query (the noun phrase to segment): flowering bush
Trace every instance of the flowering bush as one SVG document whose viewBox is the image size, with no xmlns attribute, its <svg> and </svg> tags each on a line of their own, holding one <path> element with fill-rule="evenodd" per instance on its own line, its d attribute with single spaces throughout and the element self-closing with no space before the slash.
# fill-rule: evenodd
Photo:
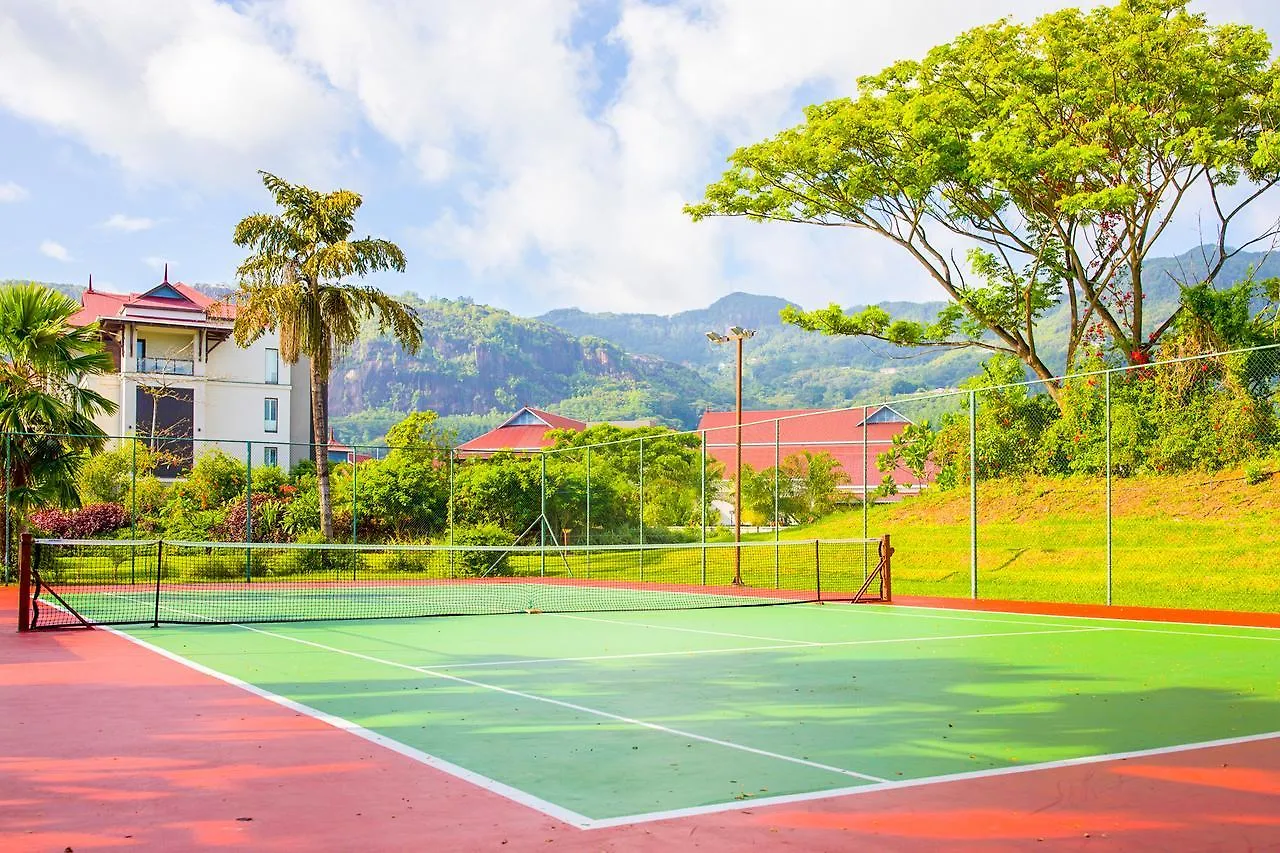
<svg viewBox="0 0 1280 853">
<path fill-rule="evenodd" d="M 70 512 L 58 509 L 43 509 L 31 514 L 29 524 L 43 535 L 59 538 L 84 539 L 109 534 L 129 525 L 129 513 L 124 507 L 113 503 L 97 503 Z"/>
</svg>

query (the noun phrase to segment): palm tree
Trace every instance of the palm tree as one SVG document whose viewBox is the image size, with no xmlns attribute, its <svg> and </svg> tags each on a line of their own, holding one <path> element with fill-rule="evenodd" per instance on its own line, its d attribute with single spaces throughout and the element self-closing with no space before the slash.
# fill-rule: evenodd
<svg viewBox="0 0 1280 853">
<path fill-rule="evenodd" d="M 327 455 L 328 435 L 328 379 L 334 360 L 357 340 L 363 323 L 372 318 L 412 353 L 422 347 L 421 322 L 412 308 L 372 287 L 347 284 L 343 280 L 387 269 L 405 271 L 404 253 L 392 242 L 369 237 L 352 241 L 355 214 L 362 203 L 361 195 L 346 189 L 323 193 L 284 180 L 265 171 L 260 173 L 265 187 L 271 192 L 281 212 L 250 214 L 235 227 L 234 243 L 253 252 L 238 268 L 239 287 L 233 298 L 238 306 L 233 331 L 238 345 L 247 346 L 269 331 L 278 332 L 280 356 L 291 365 L 303 354 L 309 358 L 314 451 L 321 511 L 321 531 L 325 538 L 332 538 L 332 513 Z"/>
<path fill-rule="evenodd" d="M 16 512 L 20 522 L 31 509 L 48 505 L 76 507 L 80 501 L 75 479 L 88 454 L 102 450 L 108 436 L 93 421 L 94 416 L 114 413 L 117 404 L 81 384 L 82 378 L 114 370 L 113 361 L 103 346 L 97 326 L 75 327 L 68 321 L 81 307 L 70 298 L 39 284 L 23 284 L 0 288 L 0 433 L 4 433 L 4 476 L 9 512 Z"/>
</svg>

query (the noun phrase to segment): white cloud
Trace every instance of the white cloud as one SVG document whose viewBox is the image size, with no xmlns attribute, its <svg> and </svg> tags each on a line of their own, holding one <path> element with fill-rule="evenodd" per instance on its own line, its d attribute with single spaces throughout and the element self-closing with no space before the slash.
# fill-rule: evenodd
<svg viewBox="0 0 1280 853">
<path fill-rule="evenodd" d="M 29 197 L 29 192 L 23 187 L 12 181 L 8 181 L 0 184 L 0 203 L 13 203 L 23 201 Z"/>
<path fill-rule="evenodd" d="M 72 259 L 67 249 L 62 245 L 50 239 L 43 240 L 39 247 L 39 251 L 46 256 L 61 262 L 70 262 Z"/>
<path fill-rule="evenodd" d="M 176 264 L 168 261 L 162 257 L 154 256 L 147 256 L 142 259 L 144 264 L 153 269 L 160 270 L 166 266 L 176 266 Z"/>
<path fill-rule="evenodd" d="M 132 232 L 147 230 L 155 226 L 156 220 L 146 217 L 134 217 L 119 213 L 115 213 L 102 223 L 102 227 L 113 230 Z"/>
<path fill-rule="evenodd" d="M 301 171 L 327 167 L 334 159 L 330 149 L 342 117 L 333 97 L 306 69 L 272 44 L 271 32 L 249 14 L 213 0 L 171 0 L 162 4 L 62 0 L 56 2 L 10 5 L 0 15 L 0 107 L 72 137 L 140 179 L 224 184 L 251 181 L 255 168 L 286 161 Z"/>
</svg>

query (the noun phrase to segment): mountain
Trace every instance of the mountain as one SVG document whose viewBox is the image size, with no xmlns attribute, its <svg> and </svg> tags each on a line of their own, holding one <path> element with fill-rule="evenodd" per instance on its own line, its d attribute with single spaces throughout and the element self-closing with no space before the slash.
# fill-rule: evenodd
<svg viewBox="0 0 1280 853">
<path fill-rule="evenodd" d="M 735 361 L 732 349 L 707 342 L 706 333 L 738 325 L 759 330 L 744 346 L 744 403 L 750 407 L 830 407 L 954 385 L 977 371 L 986 351 L 930 348 L 901 349 L 872 340 L 812 334 L 781 323 L 778 312 L 789 303 L 779 297 L 733 293 L 702 309 L 668 315 L 582 312 L 576 309 L 555 310 L 536 318 L 524 318 L 468 300 L 404 298 L 417 309 L 424 322 L 424 350 L 413 357 L 371 328 L 336 367 L 331 382 L 331 404 L 336 433 L 346 441 L 373 442 L 409 411 L 425 407 L 441 413 L 444 424 L 465 439 L 489 429 L 521 405 L 534 405 L 588 421 L 654 417 L 674 426 L 692 427 L 705 407 L 733 404 Z M 1168 316 L 1178 305 L 1178 282 L 1202 278 L 1210 246 L 1147 262 L 1145 270 L 1147 328 Z M 1038 341 L 1056 372 L 1064 367 L 1068 308 L 1064 305 L 1049 313 L 1039 326 Z M 1224 285 L 1254 273 L 1259 279 L 1280 275 L 1280 259 L 1267 254 L 1242 252 L 1227 263 L 1219 279 Z M 880 302 L 892 316 L 920 320 L 932 319 L 945 303 Z M 50 285 L 76 298 L 82 290 L 78 285 Z M 221 285 L 196 285 L 220 297 L 229 291 Z"/>
<path fill-rule="evenodd" d="M 691 426 L 707 406 L 726 402 L 696 371 L 651 355 L 629 353 L 601 337 L 573 335 L 552 325 L 466 300 L 429 299 L 406 295 L 401 298 L 416 309 L 423 323 L 423 348 L 417 356 L 410 356 L 391 340 L 371 329 L 337 365 L 331 378 L 330 403 L 333 414 L 340 419 L 377 407 L 397 413 L 425 408 L 450 416 L 511 412 L 523 405 L 539 406 L 588 421 L 655 417 L 673 425 Z"/>
</svg>

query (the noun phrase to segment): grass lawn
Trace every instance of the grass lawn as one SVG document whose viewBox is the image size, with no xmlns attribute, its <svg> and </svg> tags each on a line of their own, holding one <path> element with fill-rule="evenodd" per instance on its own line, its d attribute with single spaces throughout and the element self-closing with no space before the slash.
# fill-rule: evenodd
<svg viewBox="0 0 1280 853">
<path fill-rule="evenodd" d="M 1280 482 L 1247 485 L 1237 474 L 1121 479 L 1114 484 L 1112 599 L 1114 604 L 1280 612 Z M 1106 535 L 1104 483 L 1084 478 L 1039 479 L 980 483 L 978 507 L 978 587 L 980 598 L 1099 603 L 1106 601 Z M 966 489 L 927 494 L 869 508 L 869 534 L 891 533 L 895 545 L 894 592 L 904 595 L 963 597 L 970 595 L 969 499 Z M 837 512 L 813 524 L 783 530 L 783 538 L 836 538 L 862 535 L 860 510 Z"/>
</svg>

